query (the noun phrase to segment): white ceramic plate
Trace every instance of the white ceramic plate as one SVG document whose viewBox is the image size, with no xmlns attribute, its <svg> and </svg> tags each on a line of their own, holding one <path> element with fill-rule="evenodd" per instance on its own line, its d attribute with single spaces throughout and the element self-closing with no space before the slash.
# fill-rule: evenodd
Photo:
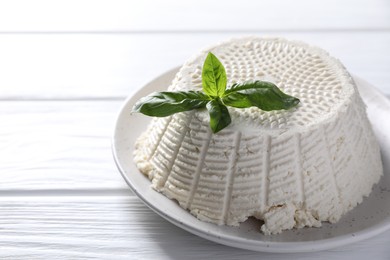
<svg viewBox="0 0 390 260">
<path fill-rule="evenodd" d="M 257 251 L 272 252 L 302 252 L 323 250 L 363 240 L 390 229 L 390 104 L 389 100 L 366 82 L 356 77 L 355 78 L 363 98 L 368 108 L 369 117 L 381 146 L 385 172 L 379 184 L 375 186 L 373 191 L 369 197 L 364 199 L 363 203 L 347 214 L 336 224 L 323 223 L 322 228 L 308 228 L 286 231 L 279 235 L 265 236 L 259 231 L 262 222 L 250 219 L 237 227 L 218 226 L 213 224 L 200 221 L 183 209 L 176 203 L 150 188 L 150 181 L 142 174 L 138 170 L 133 162 L 133 152 L 135 140 L 146 128 L 150 118 L 139 114 L 130 115 L 131 108 L 138 99 L 154 91 L 161 91 L 167 89 L 178 69 L 174 69 L 160 76 L 142 88 L 136 93 L 127 99 L 119 114 L 116 124 L 113 140 L 113 154 L 118 167 L 125 180 L 142 201 L 158 214 L 172 223 L 192 233 L 215 242 L 230 246 Z"/>
</svg>

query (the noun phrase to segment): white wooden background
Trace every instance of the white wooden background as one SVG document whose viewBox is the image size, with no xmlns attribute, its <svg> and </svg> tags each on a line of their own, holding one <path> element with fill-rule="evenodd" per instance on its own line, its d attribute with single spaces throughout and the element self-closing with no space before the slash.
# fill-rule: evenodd
<svg viewBox="0 0 390 260">
<path fill-rule="evenodd" d="M 196 51 L 210 44 L 238 35 L 275 35 L 303 41 L 322 47 L 341 60 L 351 72 L 365 79 L 389 95 L 390 87 L 390 1 L 382 0 L 312 0 L 216 1 L 200 0 L 182 1 L 176 0 L 154 1 L 22 1 L 0 1 L 0 259 L 241 259 L 390 259 L 390 231 L 368 240 L 322 252 L 299 254 L 278 254 L 260 253 L 226 247 L 197 237 L 172 225 L 147 208 L 131 193 L 115 167 L 110 150 L 110 141 L 117 112 L 125 98 L 154 77 L 182 63 Z"/>
</svg>

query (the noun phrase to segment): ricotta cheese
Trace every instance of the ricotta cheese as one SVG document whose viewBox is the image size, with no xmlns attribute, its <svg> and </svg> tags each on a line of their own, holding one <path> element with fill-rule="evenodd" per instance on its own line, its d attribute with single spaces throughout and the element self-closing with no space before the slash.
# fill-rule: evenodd
<svg viewBox="0 0 390 260">
<path fill-rule="evenodd" d="M 211 133 L 207 111 L 197 110 L 177 114 L 164 118 L 154 118 L 146 131 L 137 141 L 134 157 L 138 169 L 150 178 L 153 188 L 170 198 L 177 200 L 179 204 L 201 220 L 223 225 L 237 226 L 251 216 L 265 221 L 260 230 L 266 234 L 275 234 L 287 229 L 307 227 L 320 227 L 322 221 L 336 222 L 344 214 L 362 202 L 363 197 L 369 195 L 373 185 L 378 182 L 383 172 L 379 148 L 366 115 L 365 108 L 352 78 L 340 62 L 321 49 L 297 42 L 282 39 L 250 37 L 230 40 L 205 49 L 187 61 L 182 67 L 169 87 L 169 91 L 188 90 L 201 90 L 201 75 L 202 65 L 208 52 L 213 52 L 225 67 L 229 84 L 250 80 L 265 80 L 273 82 L 284 92 L 300 99 L 300 103 L 295 109 L 266 112 L 255 107 L 244 109 L 229 108 L 233 124 L 216 134 Z"/>
</svg>

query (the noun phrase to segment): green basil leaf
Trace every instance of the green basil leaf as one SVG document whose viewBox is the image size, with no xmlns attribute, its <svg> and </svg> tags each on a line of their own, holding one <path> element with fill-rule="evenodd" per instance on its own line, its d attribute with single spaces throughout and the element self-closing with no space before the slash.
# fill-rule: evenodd
<svg viewBox="0 0 390 260">
<path fill-rule="evenodd" d="M 210 52 L 207 56 L 204 63 L 202 71 L 202 79 L 203 91 L 208 95 L 214 97 L 222 97 L 225 91 L 227 82 L 227 78 L 224 66 L 222 64 L 215 55 Z"/>
<path fill-rule="evenodd" d="M 210 117 L 210 126 L 214 134 L 218 132 L 227 126 L 231 123 L 231 118 L 228 110 L 226 106 L 222 104 L 221 100 L 219 98 L 212 100 L 207 103 L 206 107 L 209 113 Z"/>
<path fill-rule="evenodd" d="M 255 106 L 265 111 L 288 109 L 293 107 L 297 105 L 300 101 L 299 99 L 291 96 L 284 93 L 275 85 L 273 83 L 261 81 L 248 81 L 246 82 L 232 85 L 229 89 L 226 90 L 225 95 L 222 100 L 225 105 L 234 107 L 239 108 L 246 108 L 250 107 Z"/>
<path fill-rule="evenodd" d="M 194 109 L 200 108 L 204 108 L 210 99 L 208 96 L 201 92 L 197 91 L 179 91 L 177 92 L 156 92 L 142 98 L 137 102 L 133 108 L 133 112 L 140 112 L 148 116 L 163 117 L 171 115 L 175 113 L 187 111 Z"/>
</svg>

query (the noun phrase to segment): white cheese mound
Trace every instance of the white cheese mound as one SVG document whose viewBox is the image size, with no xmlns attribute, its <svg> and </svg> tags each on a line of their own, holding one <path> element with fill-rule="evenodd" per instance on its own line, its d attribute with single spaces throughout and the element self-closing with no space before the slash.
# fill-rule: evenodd
<svg viewBox="0 0 390 260">
<path fill-rule="evenodd" d="M 208 51 L 213 52 L 225 66 L 229 83 L 260 79 L 273 82 L 286 93 L 300 99 L 300 104 L 295 108 L 288 110 L 265 112 L 255 108 L 241 109 L 229 108 L 233 123 L 217 134 L 211 134 L 207 110 L 197 110 L 177 114 L 164 118 L 154 118 L 147 130 L 137 141 L 135 155 L 136 166 L 151 179 L 153 188 L 169 197 L 178 201 L 180 205 L 202 220 L 223 225 L 237 225 L 252 216 L 265 221 L 261 229 L 266 234 L 275 234 L 287 229 L 320 226 L 322 221 L 336 222 L 344 214 L 361 202 L 364 196 L 368 196 L 374 184 L 378 182 L 383 172 L 379 148 L 366 115 L 365 108 L 351 77 L 339 61 L 329 56 L 325 51 L 302 43 L 278 39 L 249 37 L 231 40 L 206 49 L 187 61 L 177 74 L 170 87 L 170 91 L 195 89 L 200 91 L 202 66 Z"/>
</svg>

